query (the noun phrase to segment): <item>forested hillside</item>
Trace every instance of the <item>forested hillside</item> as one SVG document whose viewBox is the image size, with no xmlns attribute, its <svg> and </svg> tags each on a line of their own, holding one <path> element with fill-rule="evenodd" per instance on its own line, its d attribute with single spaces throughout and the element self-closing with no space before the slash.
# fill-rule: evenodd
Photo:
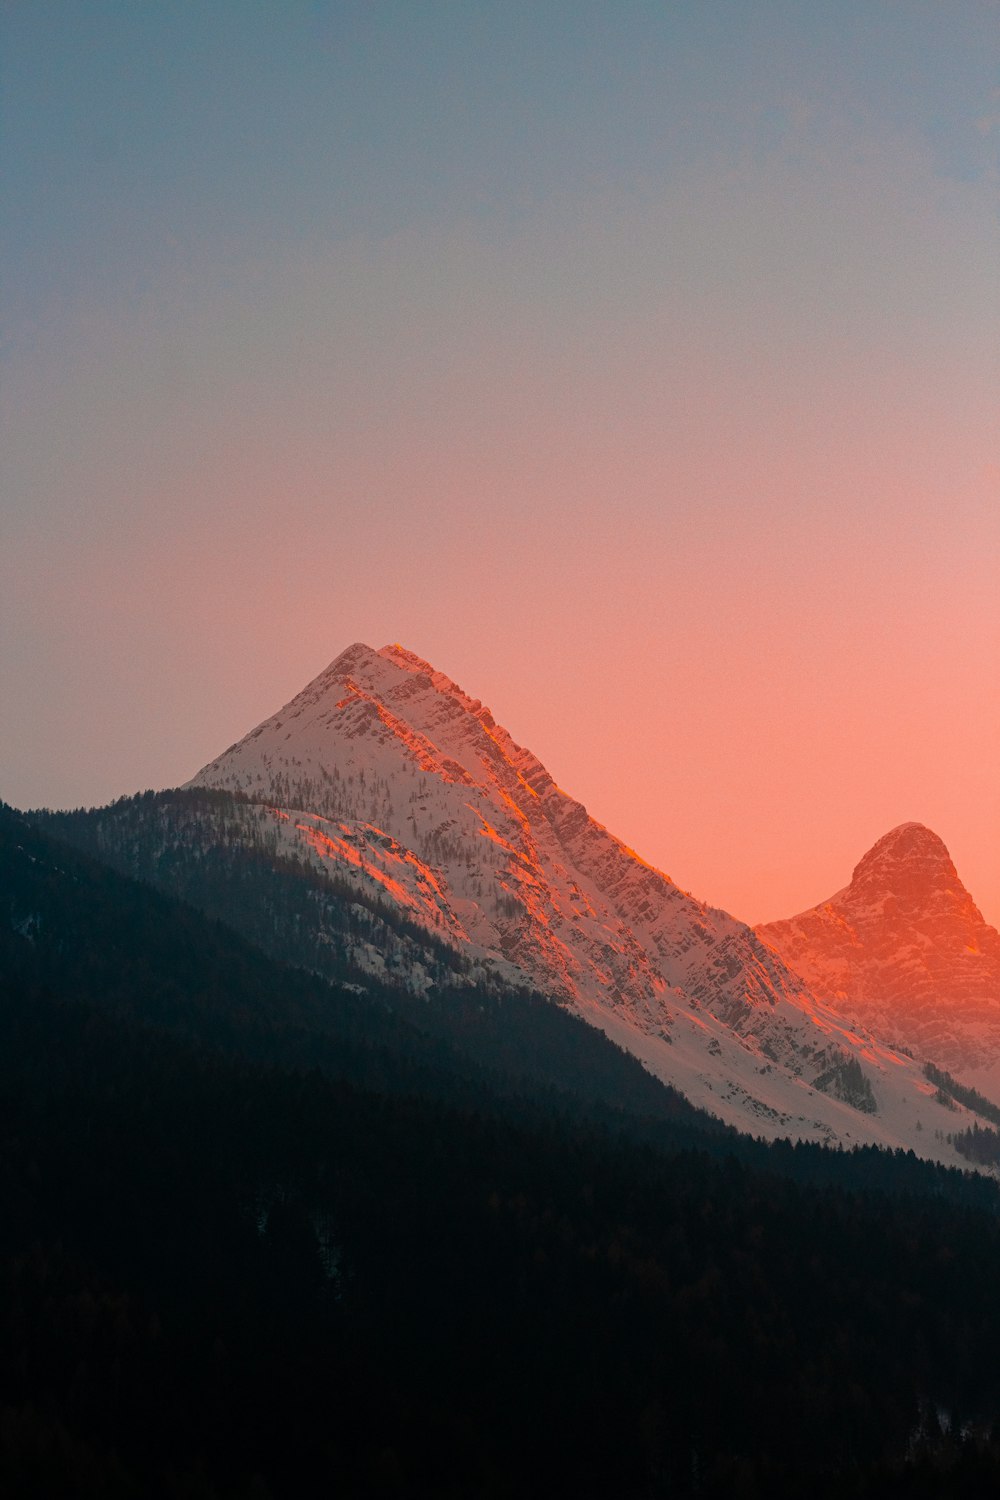
<svg viewBox="0 0 1000 1500">
<path fill-rule="evenodd" d="M 593 1096 L 514 1078 L 380 1004 L 275 965 L 218 924 L 58 843 L 3 811 L 0 1039 L 0 1492 L 15 1495 L 273 1497 L 325 1493 L 370 1496 L 930 1495 L 990 1493 L 1000 1478 L 1000 1404 L 995 1355 L 1000 1324 L 1000 1216 L 994 1183 L 899 1156 L 757 1146 L 703 1127 L 658 1093 L 613 1107 L 611 1074 Z"/>
</svg>

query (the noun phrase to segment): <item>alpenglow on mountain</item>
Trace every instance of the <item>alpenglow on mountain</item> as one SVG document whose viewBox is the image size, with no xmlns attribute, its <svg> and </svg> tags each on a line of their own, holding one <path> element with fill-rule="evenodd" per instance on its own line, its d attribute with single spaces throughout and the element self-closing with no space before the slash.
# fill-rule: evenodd
<svg viewBox="0 0 1000 1500">
<path fill-rule="evenodd" d="M 920 823 L 907 823 L 882 836 L 857 865 L 849 885 L 821 904 L 795 917 L 760 926 L 757 930 L 807 980 L 814 991 L 865 1026 L 964 1077 L 994 1095 L 1000 1087 L 1000 932 L 986 923 L 962 881 L 941 838 Z"/>
<path fill-rule="evenodd" d="M 377 651 L 358 643 L 350 647 L 287 705 L 202 770 L 188 785 L 242 792 L 253 804 L 250 815 L 284 853 L 307 858 L 313 866 L 394 903 L 410 920 L 484 963 L 499 977 L 528 983 L 571 1007 L 696 1102 L 729 1123 L 767 1136 L 918 1146 L 924 1154 L 957 1160 L 945 1138 L 957 1121 L 922 1075 L 919 1064 L 846 1022 L 748 926 L 687 894 L 600 825 L 494 719 L 489 710 L 418 656 L 396 644 Z M 360 956 L 377 972 L 383 956 L 373 951 Z M 416 968 L 411 985 L 417 995 L 426 977 Z"/>
</svg>

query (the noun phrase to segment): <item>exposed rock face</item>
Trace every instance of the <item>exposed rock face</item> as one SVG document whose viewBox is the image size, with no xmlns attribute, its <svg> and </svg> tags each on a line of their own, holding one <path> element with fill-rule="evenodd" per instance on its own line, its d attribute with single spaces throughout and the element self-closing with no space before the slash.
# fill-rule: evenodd
<svg viewBox="0 0 1000 1500">
<path fill-rule="evenodd" d="M 919 823 L 906 823 L 883 836 L 857 865 L 849 886 L 815 908 L 793 918 L 760 926 L 757 930 L 818 993 L 873 1030 L 953 1072 L 1000 1073 L 1000 933 L 986 923 L 960 879 L 942 839 Z"/>
</svg>

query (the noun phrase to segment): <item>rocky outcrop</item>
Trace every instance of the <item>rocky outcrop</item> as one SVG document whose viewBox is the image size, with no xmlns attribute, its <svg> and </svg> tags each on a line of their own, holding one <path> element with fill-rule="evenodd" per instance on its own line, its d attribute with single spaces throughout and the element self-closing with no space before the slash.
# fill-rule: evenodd
<svg viewBox="0 0 1000 1500">
<path fill-rule="evenodd" d="M 882 837 L 857 865 L 848 887 L 800 916 L 760 926 L 757 933 L 824 998 L 880 1035 L 953 1072 L 1000 1074 L 1000 932 L 986 923 L 959 876 L 942 839 L 919 823 L 906 823 Z"/>
</svg>

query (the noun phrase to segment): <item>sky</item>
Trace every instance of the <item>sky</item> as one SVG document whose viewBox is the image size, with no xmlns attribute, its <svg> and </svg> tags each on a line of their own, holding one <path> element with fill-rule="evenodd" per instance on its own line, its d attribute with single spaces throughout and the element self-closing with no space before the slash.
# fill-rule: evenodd
<svg viewBox="0 0 1000 1500">
<path fill-rule="evenodd" d="M 0 798 L 21 807 L 89 804 L 182 781 L 290 698 L 350 642 L 403 642 L 480 699 L 590 812 L 687 890 L 752 922 L 788 916 L 834 893 L 878 836 L 909 819 L 939 832 L 987 919 L 1000 923 L 1000 287 L 997 224 L 1000 123 L 1000 8 L 995 0 L 659 0 L 350 0 L 156 0 L 7 0 L 0 8 L 0 167 L 2 182 L 0 401 Z"/>
</svg>

